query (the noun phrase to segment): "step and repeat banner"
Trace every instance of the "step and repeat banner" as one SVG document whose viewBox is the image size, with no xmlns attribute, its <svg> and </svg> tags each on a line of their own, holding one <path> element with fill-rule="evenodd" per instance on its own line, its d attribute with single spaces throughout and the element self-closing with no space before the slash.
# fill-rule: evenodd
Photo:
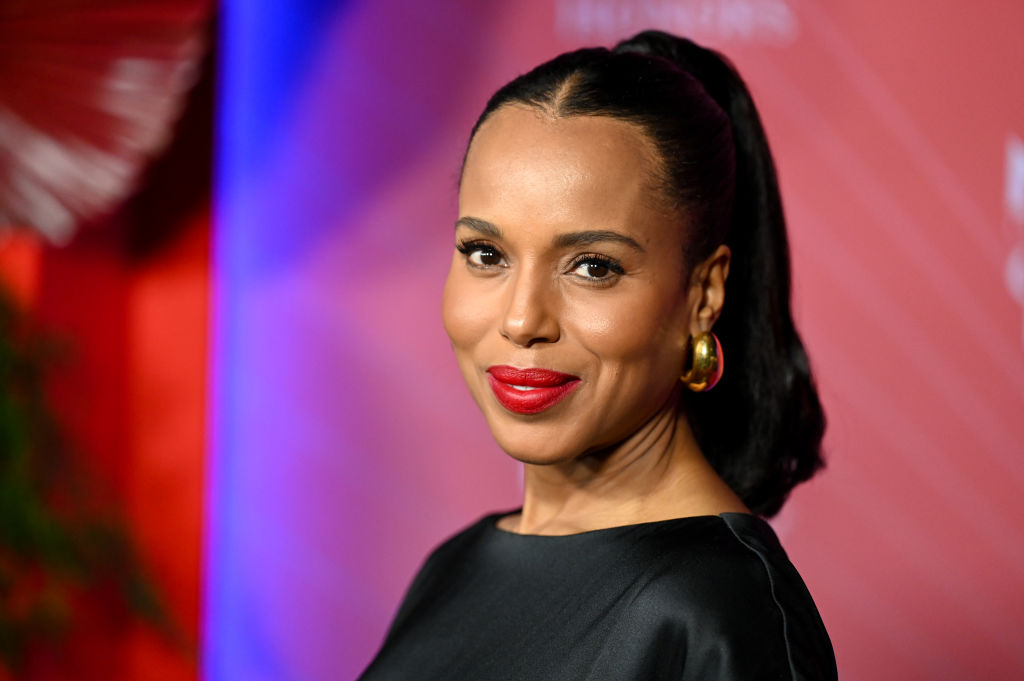
<svg viewBox="0 0 1024 681">
<path fill-rule="evenodd" d="M 1024 677 L 1024 513 L 1024 129 L 1024 4 L 995 1 L 940 8 L 921 0 L 876 5 L 852 0 L 526 0 L 499 3 L 302 0 L 224 3 L 219 104 L 210 454 L 205 592 L 205 676 L 212 681 L 354 678 L 373 656 L 408 582 L 432 546 L 485 513 L 519 505 L 520 471 L 494 444 L 459 375 L 440 321 L 440 293 L 452 250 L 458 169 L 470 128 L 490 94 L 512 77 L 566 49 L 610 44 L 643 28 L 661 28 L 718 48 L 733 59 L 755 94 L 776 156 L 792 240 L 795 314 L 807 344 L 829 419 L 826 472 L 798 490 L 773 524 L 808 584 L 833 639 L 842 679 L 1007 679 Z"/>
</svg>

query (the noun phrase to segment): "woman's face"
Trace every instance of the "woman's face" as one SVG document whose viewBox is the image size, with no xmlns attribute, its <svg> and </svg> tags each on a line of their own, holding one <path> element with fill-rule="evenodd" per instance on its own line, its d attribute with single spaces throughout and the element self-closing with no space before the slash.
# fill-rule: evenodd
<svg viewBox="0 0 1024 681">
<path fill-rule="evenodd" d="M 684 231 L 679 213 L 668 208 L 656 187 L 657 158 L 650 142 L 635 126 L 607 117 L 553 118 L 533 108 L 508 106 L 495 112 L 479 129 L 468 150 L 460 189 L 456 247 L 444 293 L 443 318 L 464 378 L 500 446 L 513 457 L 533 464 L 562 462 L 618 444 L 641 429 L 661 410 L 674 408 L 687 338 L 700 330 L 696 315 L 701 303 L 701 285 L 692 285 L 684 264 Z"/>
</svg>

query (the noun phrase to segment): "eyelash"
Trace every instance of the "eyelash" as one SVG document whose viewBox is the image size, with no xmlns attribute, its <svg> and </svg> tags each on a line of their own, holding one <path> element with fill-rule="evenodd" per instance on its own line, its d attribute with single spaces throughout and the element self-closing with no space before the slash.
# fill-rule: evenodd
<svg viewBox="0 0 1024 681">
<path fill-rule="evenodd" d="M 618 276 L 623 275 L 625 271 L 621 264 L 616 260 L 607 256 L 595 253 L 581 254 L 573 259 L 568 268 L 570 273 L 585 265 L 595 265 L 607 268 L 612 276 L 598 277 L 589 277 L 577 275 L 580 279 L 594 283 L 609 282 Z M 488 242 L 472 240 L 470 241 L 460 241 L 456 243 L 456 250 L 465 256 L 469 266 L 480 269 L 485 269 L 497 265 L 483 265 L 469 262 L 469 259 L 474 252 L 481 251 L 488 251 L 503 258 L 502 252 Z"/>
<path fill-rule="evenodd" d="M 599 254 L 593 253 L 580 255 L 573 260 L 569 267 L 569 271 L 574 271 L 585 265 L 595 265 L 607 268 L 612 275 L 598 278 L 592 277 L 580 277 L 586 280 L 597 282 L 609 281 L 620 275 L 624 274 L 624 269 L 619 262 L 612 258 Z"/>
<path fill-rule="evenodd" d="M 478 268 L 484 268 L 494 266 L 492 265 L 480 265 L 468 261 L 473 252 L 486 250 L 499 256 L 503 257 L 500 251 L 492 245 L 483 241 L 460 241 L 456 243 L 456 250 L 465 256 L 469 265 Z"/>
</svg>

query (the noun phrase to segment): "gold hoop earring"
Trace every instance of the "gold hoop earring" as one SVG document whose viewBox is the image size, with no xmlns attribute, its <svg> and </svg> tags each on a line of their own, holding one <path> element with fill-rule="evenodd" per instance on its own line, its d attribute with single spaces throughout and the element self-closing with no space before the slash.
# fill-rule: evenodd
<svg viewBox="0 0 1024 681">
<path fill-rule="evenodd" d="M 688 343 L 688 348 L 692 353 L 688 368 L 680 379 L 689 389 L 695 392 L 701 392 L 709 390 L 715 386 L 721 378 L 724 368 L 724 358 L 722 349 L 719 339 L 712 332 L 702 332 L 695 337 L 691 337 Z"/>
</svg>

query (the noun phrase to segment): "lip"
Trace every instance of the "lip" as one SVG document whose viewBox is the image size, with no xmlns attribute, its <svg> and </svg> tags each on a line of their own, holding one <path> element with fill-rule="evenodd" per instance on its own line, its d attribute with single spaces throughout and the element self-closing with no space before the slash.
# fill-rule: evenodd
<svg viewBox="0 0 1024 681">
<path fill-rule="evenodd" d="M 546 369 L 536 368 L 519 369 L 511 366 L 499 365 L 487 369 L 489 383 L 499 403 L 510 411 L 521 414 L 535 414 L 549 409 L 566 397 L 580 384 L 581 379 L 576 376 Z"/>
</svg>

